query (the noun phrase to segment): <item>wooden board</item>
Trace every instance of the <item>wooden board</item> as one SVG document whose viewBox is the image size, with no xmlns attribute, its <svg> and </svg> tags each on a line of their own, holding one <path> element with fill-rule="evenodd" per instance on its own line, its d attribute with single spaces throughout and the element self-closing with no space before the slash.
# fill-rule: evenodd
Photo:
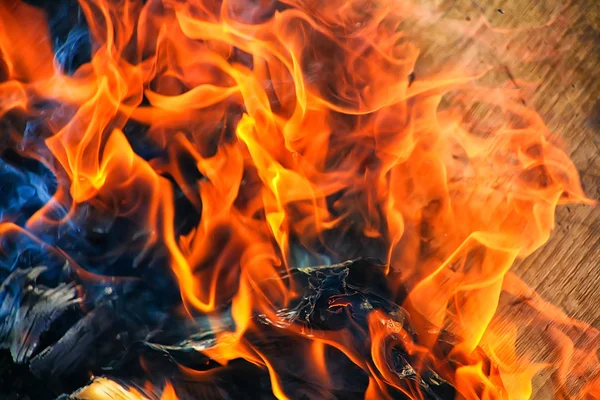
<svg viewBox="0 0 600 400">
<path fill-rule="evenodd" d="M 530 71 L 523 67 L 519 68 L 512 74 L 532 78 L 542 83 L 536 91 L 534 106 L 542 116 L 552 131 L 563 137 L 572 158 L 580 173 L 584 190 L 590 198 L 600 199 L 600 2 L 584 1 L 579 4 L 574 4 L 563 11 L 571 25 L 562 38 L 558 63 L 547 68 L 535 66 Z M 600 242 L 600 207 L 568 206 L 559 208 L 557 212 L 557 227 L 548 243 L 533 255 L 518 264 L 514 270 L 547 299 L 560 306 L 570 315 L 600 328 Z M 506 19 L 515 27 L 550 20 L 563 6 L 560 1 L 546 1 L 537 2 L 525 1 L 495 2 L 505 13 L 499 14 L 490 3 L 488 15 L 491 20 Z"/>
<path fill-rule="evenodd" d="M 536 83 L 532 94 L 527 103 L 538 111 L 550 129 L 562 138 L 565 146 L 580 173 L 584 192 L 592 199 L 600 200 L 600 2 L 596 0 L 574 1 L 567 5 L 561 0 L 444 0 L 431 1 L 420 0 L 420 4 L 432 5 L 442 12 L 442 37 L 445 23 L 479 24 L 483 15 L 492 28 L 507 29 L 509 41 L 492 42 L 487 62 L 500 63 L 505 69 L 507 78 Z M 547 300 L 563 309 L 568 315 L 600 329 L 600 206 L 560 206 L 556 215 L 556 228 L 547 244 L 527 258 L 516 263 L 512 270 Z M 424 64 L 440 63 L 459 52 L 469 53 L 469 38 L 460 43 L 455 40 L 440 37 L 435 41 L 443 44 L 424 50 Z M 534 379 L 533 398 L 542 400 L 554 397 L 548 374 Z M 523 346 L 536 346 L 534 338 L 526 340 Z M 508 46 L 518 46 L 517 51 L 509 51 Z M 453 54 L 448 54 L 447 48 L 452 49 Z M 486 36 L 479 30 L 476 35 Z"/>
<path fill-rule="evenodd" d="M 534 105 L 551 129 L 565 139 L 566 146 L 580 174 L 583 188 L 588 197 L 598 200 L 600 196 L 600 1 L 583 1 L 578 4 L 574 3 L 564 11 L 568 16 L 566 20 L 570 25 L 564 35 L 557 65 L 550 68 L 522 72 L 542 80 L 535 97 Z M 547 300 L 563 309 L 569 315 L 600 329 L 600 207 L 568 206 L 557 209 L 556 228 L 547 244 L 531 256 L 520 262 L 514 267 L 514 271 Z M 502 7 L 505 13 L 501 16 L 511 20 L 516 26 L 542 20 L 547 20 L 563 6 L 560 1 L 512 1 Z M 552 389 L 548 381 L 542 378 L 534 382 L 534 399 L 552 399 Z"/>
</svg>

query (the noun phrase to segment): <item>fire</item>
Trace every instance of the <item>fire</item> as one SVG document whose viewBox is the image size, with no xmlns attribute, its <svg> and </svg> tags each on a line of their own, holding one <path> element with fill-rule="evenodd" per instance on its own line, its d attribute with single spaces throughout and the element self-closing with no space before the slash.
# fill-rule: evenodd
<svg viewBox="0 0 600 400">
<path fill-rule="evenodd" d="M 177 400 L 177 395 L 171 383 L 167 382 L 162 389 L 158 390 L 151 385 L 148 385 L 144 388 L 126 387 L 117 382 L 107 378 L 96 378 L 91 384 L 75 394 L 74 398 L 80 400 L 170 400 Z M 160 392 L 160 397 L 156 394 Z"/>
<path fill-rule="evenodd" d="M 152 249 L 160 245 L 179 286 L 182 302 L 189 316 L 214 315 L 230 304 L 235 330 L 217 333 L 215 348 L 199 350 L 223 367 L 240 358 L 269 371 L 273 394 L 279 399 L 294 398 L 280 378 L 279 364 L 252 344 L 248 337 L 261 331 L 252 316 L 260 314 L 277 323 L 279 312 L 302 296 L 302 288 L 286 277 L 302 258 L 342 261 L 366 254 L 385 260 L 387 281 L 409 315 L 419 340 L 395 317 L 375 309 L 368 314 L 368 355 L 354 348 L 348 332 L 314 334 L 294 325 L 278 325 L 283 334 L 303 345 L 303 366 L 325 387 L 334 387 L 334 366 L 329 363 L 330 352 L 341 353 L 368 377 L 365 398 L 392 398 L 392 388 L 415 400 L 426 397 L 419 386 L 393 372 L 386 356 L 399 345 L 416 361 L 415 369 L 428 365 L 457 389 L 460 399 L 530 398 L 532 378 L 542 370 L 553 371 L 558 391 L 579 397 L 599 393 L 594 381 L 573 390 L 569 379 L 588 376 L 599 367 L 596 354 L 572 344 L 575 330 L 596 340 L 596 331 L 541 300 L 509 271 L 515 259 L 529 255 L 549 240 L 557 205 L 572 203 L 592 204 L 580 187 L 577 170 L 536 113 L 521 103 L 518 89 L 480 84 L 491 68 L 468 70 L 453 68 L 428 76 L 414 76 L 420 49 L 403 28 L 421 9 L 403 0 L 262 1 L 172 0 L 79 0 L 92 41 L 92 58 L 70 74 L 55 61 L 51 42 L 41 34 L 49 30 L 42 12 L 20 0 L 0 4 L 0 118 L 10 113 L 44 121 L 48 134 L 28 143 L 22 131 L 12 130 L 6 141 L 25 156 L 41 161 L 57 175 L 58 189 L 50 201 L 29 218 L 23 230 L 42 241 L 46 232 L 74 220 L 88 204 L 134 224 L 141 233 L 134 250 L 136 266 L 143 265 Z M 550 361 L 517 352 L 519 325 L 497 312 L 501 295 L 525 296 L 536 317 L 533 324 L 556 357 Z M 479 101 L 501 117 L 497 125 L 483 128 L 465 118 L 465 106 Z M 198 217 L 184 232 L 176 226 L 176 185 Z M 443 331 L 460 340 L 443 352 L 436 343 Z M 108 381 L 89 388 L 89 398 L 104 398 L 99 393 L 114 384 Z M 177 399 L 173 386 L 167 384 L 161 399 Z M 2 223 L 2 235 L 21 230 L 8 221 Z M 193 379 L 206 379 L 205 375 L 182 368 Z M 132 390 L 121 398 L 144 398 Z M 342 310 L 353 304 L 330 304 Z"/>
</svg>

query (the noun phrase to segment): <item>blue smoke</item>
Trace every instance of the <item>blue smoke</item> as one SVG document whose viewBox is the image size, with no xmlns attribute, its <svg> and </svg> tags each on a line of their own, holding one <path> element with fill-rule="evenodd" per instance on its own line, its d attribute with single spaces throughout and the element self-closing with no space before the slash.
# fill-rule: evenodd
<svg viewBox="0 0 600 400">
<path fill-rule="evenodd" d="M 43 9 L 47 15 L 51 39 L 55 52 L 55 60 L 60 69 L 63 73 L 71 75 L 82 65 L 91 60 L 91 44 L 88 27 L 77 0 L 28 0 L 27 3 Z"/>
<path fill-rule="evenodd" d="M 39 209 L 50 200 L 57 186 L 56 179 L 52 173 L 40 163 L 29 159 L 24 159 L 13 153 L 7 152 L 0 159 L 0 194 L 0 222 L 10 222 L 23 227 L 25 222 Z"/>
<path fill-rule="evenodd" d="M 61 71 L 66 74 L 72 74 L 83 64 L 90 60 L 91 48 L 88 29 L 82 26 L 77 26 L 70 31 L 65 41 L 61 43 L 58 39 L 55 43 L 55 60 L 61 68 Z"/>
</svg>

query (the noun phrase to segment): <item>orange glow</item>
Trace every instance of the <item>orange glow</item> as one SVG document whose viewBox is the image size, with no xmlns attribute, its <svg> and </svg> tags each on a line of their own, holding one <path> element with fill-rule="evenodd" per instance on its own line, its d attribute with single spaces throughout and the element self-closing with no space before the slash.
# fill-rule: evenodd
<svg viewBox="0 0 600 400">
<path fill-rule="evenodd" d="M 178 398 L 172 385 L 171 385 L 168 381 L 163 389 L 163 391 L 160 400 L 177 400 Z"/>
<path fill-rule="evenodd" d="M 116 382 L 106 378 L 97 378 L 88 386 L 79 392 L 75 394 L 75 398 L 83 400 L 108 400 L 112 399 L 131 400 L 148 400 L 148 398 L 134 388 L 126 388 Z"/>
<path fill-rule="evenodd" d="M 328 381 L 329 375 L 327 367 L 326 355 L 325 352 L 326 348 L 326 344 L 319 340 L 314 340 L 311 345 L 311 358 L 314 363 L 320 377 L 323 377 L 324 380 Z"/>
<path fill-rule="evenodd" d="M 126 387 L 110 379 L 102 377 L 103 378 L 97 378 L 88 386 L 74 394 L 74 398 L 82 400 L 150 400 L 159 399 L 156 393 L 160 393 L 160 400 L 178 400 L 175 390 L 169 381 L 166 383 L 162 390 L 155 388 L 149 383 L 145 385 L 143 392 L 132 387 Z"/>
<path fill-rule="evenodd" d="M 466 399 L 530 398 L 534 375 L 551 370 L 558 391 L 598 397 L 599 378 L 590 379 L 584 387 L 572 390 L 570 380 L 589 376 L 600 367 L 595 347 L 574 345 L 575 332 L 597 343 L 598 332 L 545 302 L 509 271 L 515 260 L 530 255 L 547 241 L 555 225 L 555 207 L 568 203 L 594 204 L 582 191 L 576 168 L 536 112 L 522 104 L 517 89 L 484 86 L 483 80 L 493 67 L 467 69 L 450 65 L 443 72 L 410 79 L 421 52 L 402 24 L 420 17 L 419 8 L 404 0 L 281 0 L 280 9 L 267 14 L 270 2 L 199 0 L 78 0 L 92 32 L 93 57 L 70 76 L 55 65 L 49 38 L 39 41 L 38 32 L 49 30 L 42 13 L 19 0 L 0 3 L 0 118 L 9 112 L 42 113 L 32 105 L 39 100 L 57 101 L 63 107 L 48 121 L 52 134 L 44 140 L 53 160 L 32 154 L 69 179 L 58 188 L 54 199 L 75 209 L 88 201 L 140 223 L 148 238 L 137 261 L 157 242 L 167 247 L 169 267 L 176 279 L 188 315 L 216 314 L 230 304 L 235 331 L 216 333 L 216 346 L 202 352 L 223 366 L 240 357 L 268 372 L 273 393 L 279 399 L 293 398 L 281 380 L 278 364 L 246 337 L 261 330 L 251 317 L 265 314 L 288 337 L 307 342 L 304 365 L 326 389 L 335 386 L 327 353 L 340 352 L 369 377 L 365 399 L 391 398 L 390 387 L 413 399 L 425 398 L 419 385 L 392 372 L 385 354 L 395 346 L 404 348 L 415 361 L 415 377 L 429 364 Z M 419 338 L 416 342 L 401 321 L 376 309 L 368 314 L 368 355 L 351 346 L 350 331 L 310 333 L 297 326 L 285 326 L 276 312 L 287 307 L 304 293 L 288 278 L 299 248 L 314 256 L 324 249 L 342 259 L 344 250 L 372 250 L 359 241 L 336 249 L 326 237 L 342 238 L 353 231 L 382 244 L 388 282 L 394 291 L 409 290 L 403 305 Z M 534 324 L 555 358 L 544 360 L 517 351 L 520 324 L 498 313 L 501 296 L 528 297 L 527 305 L 535 312 Z M 175 196 L 171 178 L 202 217 L 185 235 L 175 230 Z M 111 390 L 126 399 L 144 399 L 141 393 L 107 380 L 96 380 L 86 391 L 87 398 L 104 399 Z M 484 130 L 466 118 L 465 105 L 477 102 L 499 113 L 499 123 Z M 163 154 L 149 161 L 134 151 L 135 136 L 143 135 Z M 443 330 L 459 340 L 443 358 L 433 349 Z M 44 208 L 28 221 L 28 226 L 57 223 Z M 177 400 L 175 388 L 167 382 L 160 400 Z M 149 127 L 147 132 L 126 133 L 130 121 Z M 185 371 L 192 379 L 207 379 L 208 371 Z M 14 225 L 0 224 L 1 235 L 14 234 Z"/>
</svg>

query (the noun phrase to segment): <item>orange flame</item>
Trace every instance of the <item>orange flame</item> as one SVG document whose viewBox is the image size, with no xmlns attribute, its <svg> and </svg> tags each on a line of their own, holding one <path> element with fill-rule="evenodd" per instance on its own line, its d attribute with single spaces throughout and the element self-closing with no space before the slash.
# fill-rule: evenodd
<svg viewBox="0 0 600 400">
<path fill-rule="evenodd" d="M 175 390 L 170 382 L 167 382 L 162 389 L 158 389 L 147 383 L 144 388 L 126 387 L 117 382 L 107 378 L 102 377 L 94 379 L 92 383 L 81 390 L 73 394 L 74 399 L 87 400 L 113 400 L 117 399 L 122 400 L 178 400 Z M 160 397 L 156 394 L 160 392 Z"/>
<path fill-rule="evenodd" d="M 491 68 L 469 71 L 458 69 L 411 79 L 420 51 L 401 27 L 411 18 L 419 18 L 419 9 L 405 1 L 361 0 L 284 0 L 276 11 L 270 1 L 164 0 L 134 1 L 78 0 L 89 24 L 94 46 L 92 60 L 69 77 L 54 64 L 49 40 L 39 40 L 39 32 L 48 29 L 41 12 L 17 0 L 0 4 L 0 78 L 0 116 L 14 110 L 39 114 L 32 105 L 41 98 L 61 103 L 64 110 L 49 121 L 53 134 L 44 141 L 58 164 L 52 167 L 69 177 L 70 184 L 57 190 L 56 200 L 77 205 L 90 200 L 137 221 L 150 233 L 145 251 L 158 241 L 164 242 L 188 313 L 210 313 L 231 302 L 236 331 L 218 334 L 218 345 L 205 353 L 223 365 L 239 357 L 269 370 L 274 396 L 288 399 L 274 363 L 244 338 L 254 328 L 250 317 L 258 311 L 277 321 L 276 312 L 302 293 L 283 277 L 294 264 L 294 244 L 316 254 L 331 233 L 340 236 L 351 230 L 384 243 L 388 278 L 395 288 L 408 287 L 407 308 L 421 340 L 417 345 L 397 322 L 378 310 L 369 315 L 371 358 L 366 360 L 348 345 L 344 335 L 313 337 L 291 326 L 288 333 L 311 341 L 307 356 L 327 386 L 330 382 L 326 348 L 340 351 L 370 376 L 366 398 L 385 398 L 388 384 L 417 400 L 424 397 L 417 386 L 401 382 L 386 363 L 384 351 L 395 341 L 420 360 L 434 363 L 465 399 L 530 398 L 532 377 L 544 368 L 556 370 L 557 391 L 569 394 L 569 376 L 582 377 L 599 367 L 597 356 L 572 344 L 574 330 L 597 339 L 595 331 L 533 296 L 527 303 L 536 311 L 537 327 L 552 323 L 543 336 L 557 355 L 554 362 L 516 353 L 519 326 L 496 312 L 502 294 L 518 297 L 530 291 L 508 271 L 516 258 L 527 256 L 545 243 L 554 227 L 555 206 L 566 203 L 592 203 L 583 194 L 575 166 L 554 141 L 539 115 L 521 103 L 519 90 L 478 85 Z M 175 217 L 172 185 L 164 176 L 171 176 L 202 215 L 198 225 L 185 235 L 177 235 L 172 224 Z M 167 155 L 148 162 L 135 153 L 124 130 L 128 120 L 149 125 L 148 138 Z M 483 128 L 468 120 L 464 108 L 477 101 L 501 118 L 498 125 Z M 442 329 L 462 339 L 443 360 L 431 349 Z M 575 394 L 598 396 L 598 377 Z M 52 221 L 42 208 L 28 224 Z M 176 399 L 174 388 L 168 383 L 160 399 Z M 444 366 L 450 359 L 458 368 Z"/>
</svg>

